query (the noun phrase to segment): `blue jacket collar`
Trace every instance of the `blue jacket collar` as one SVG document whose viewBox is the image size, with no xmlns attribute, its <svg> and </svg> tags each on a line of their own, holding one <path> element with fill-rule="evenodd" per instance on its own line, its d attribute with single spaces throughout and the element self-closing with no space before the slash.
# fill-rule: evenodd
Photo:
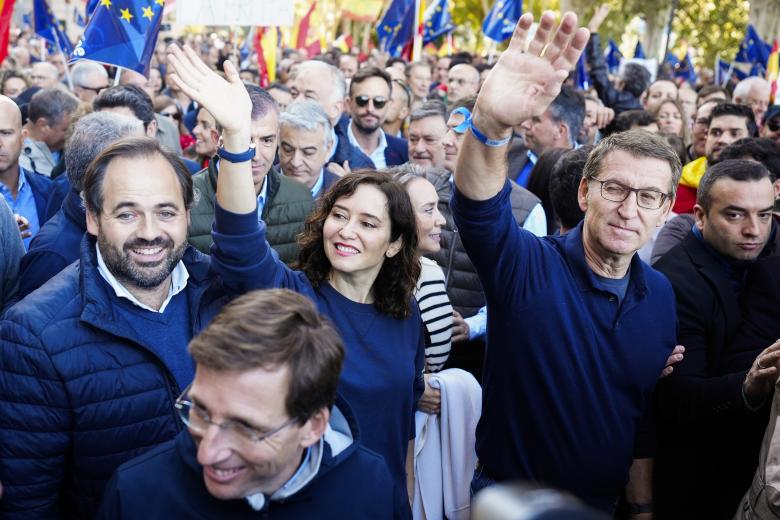
<svg viewBox="0 0 780 520">
<path fill-rule="evenodd" d="M 80 194 L 75 189 L 71 189 L 66 196 L 62 204 L 62 208 L 64 215 L 75 224 L 84 232 L 86 232 L 86 213 Z"/>
</svg>

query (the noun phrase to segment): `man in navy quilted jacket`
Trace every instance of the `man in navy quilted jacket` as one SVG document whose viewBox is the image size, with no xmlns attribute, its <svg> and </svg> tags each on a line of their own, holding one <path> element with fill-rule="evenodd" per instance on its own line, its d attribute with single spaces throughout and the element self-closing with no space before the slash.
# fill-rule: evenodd
<svg viewBox="0 0 780 520">
<path fill-rule="evenodd" d="M 195 367 L 186 350 L 189 340 L 199 332 L 228 300 L 251 289 L 251 282 L 257 275 L 255 250 L 259 250 L 255 199 L 251 170 L 251 102 L 234 66 L 224 67 L 228 81 L 206 71 L 190 49 L 173 48 L 169 60 L 174 81 L 222 124 L 221 174 L 218 178 L 213 257 L 207 257 L 187 245 L 187 228 L 193 196 L 191 176 L 182 161 L 151 138 L 136 137 L 119 140 L 101 152 L 86 171 L 82 194 L 86 205 L 87 231 L 81 245 L 81 258 L 9 310 L 0 324 L 0 479 L 5 490 L 0 509 L 1 518 L 91 518 L 95 514 L 107 480 L 119 465 L 148 449 L 175 437 L 183 428 L 174 406 L 176 398 L 192 381 Z"/>
</svg>

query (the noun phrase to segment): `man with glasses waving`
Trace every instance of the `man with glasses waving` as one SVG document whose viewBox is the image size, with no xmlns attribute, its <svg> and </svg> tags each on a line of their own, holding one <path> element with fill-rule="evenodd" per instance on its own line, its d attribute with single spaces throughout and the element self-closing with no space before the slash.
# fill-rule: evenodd
<svg viewBox="0 0 780 520">
<path fill-rule="evenodd" d="M 322 317 L 310 300 L 286 289 L 250 292 L 227 305 L 200 335 L 192 340 L 189 349 L 197 367 L 194 381 L 175 402 L 186 428 L 177 438 L 121 466 L 108 486 L 98 518 L 249 518 L 264 514 L 274 518 L 398 518 L 402 499 L 382 458 L 361 446 L 357 422 L 346 402 L 335 394 L 344 356 L 343 343 L 330 322 Z"/>
<path fill-rule="evenodd" d="M 666 279 L 641 261 L 636 253 L 669 214 L 681 168 L 678 157 L 662 138 L 638 130 L 613 135 L 602 140 L 589 155 L 578 191 L 579 204 L 585 215 L 582 223 L 564 236 L 539 238 L 517 226 L 511 214 L 510 184 L 506 177 L 506 149 L 515 126 L 546 111 L 587 43 L 588 31 L 577 27 L 576 14 L 566 13 L 556 31 L 554 14 L 545 12 L 526 50 L 525 40 L 534 18 L 529 13 L 521 16 L 509 46 L 483 85 L 459 153 L 452 207 L 459 234 L 484 287 L 488 309 L 488 340 L 483 379 L 483 410 L 477 429 L 476 449 L 479 463 L 471 484 L 474 492 L 497 481 L 534 480 L 572 492 L 591 505 L 612 512 L 624 486 L 633 514 L 652 514 L 650 451 L 637 437 L 656 384 L 675 349 L 676 327 L 673 290 Z"/>
<path fill-rule="evenodd" d="M 351 121 L 348 127 L 347 133 L 350 143 L 360 148 L 373 162 L 377 169 L 403 164 L 408 161 L 408 153 L 406 140 L 385 133 L 382 126 L 385 122 L 389 107 L 392 88 L 391 77 L 384 71 L 375 67 L 361 68 L 352 78 L 349 89 L 348 108 L 351 115 Z"/>
</svg>

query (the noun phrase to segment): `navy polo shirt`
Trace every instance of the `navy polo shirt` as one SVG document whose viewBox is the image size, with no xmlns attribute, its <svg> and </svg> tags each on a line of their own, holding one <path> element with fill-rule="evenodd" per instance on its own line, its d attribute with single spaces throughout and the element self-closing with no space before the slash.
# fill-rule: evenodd
<svg viewBox="0 0 780 520">
<path fill-rule="evenodd" d="M 477 428 L 477 455 L 489 475 L 496 480 L 531 480 L 570 491 L 595 507 L 610 511 L 627 479 L 632 460 L 637 423 L 648 408 L 653 390 L 676 340 L 675 296 L 667 279 L 634 256 L 631 263 L 627 291 L 621 303 L 612 288 L 600 281 L 586 264 L 582 240 L 582 224 L 564 236 L 539 238 L 517 226 L 512 218 L 508 181 L 500 193 L 486 201 L 471 201 L 455 190 L 451 205 L 463 244 L 479 275 L 486 294 L 488 310 L 488 342 L 483 375 L 483 412 Z"/>
</svg>

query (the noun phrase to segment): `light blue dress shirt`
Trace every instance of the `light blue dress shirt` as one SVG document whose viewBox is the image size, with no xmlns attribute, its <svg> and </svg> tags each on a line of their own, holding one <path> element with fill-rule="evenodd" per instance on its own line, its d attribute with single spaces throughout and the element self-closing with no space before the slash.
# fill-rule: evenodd
<svg viewBox="0 0 780 520">
<path fill-rule="evenodd" d="M 27 219 L 29 223 L 29 231 L 31 236 L 23 240 L 26 251 L 32 239 L 39 230 L 40 226 L 37 209 L 31 187 L 27 180 L 25 170 L 19 167 L 19 178 L 17 195 L 14 199 L 8 187 L 0 182 L 0 191 L 14 214 L 20 215 Z"/>
</svg>

